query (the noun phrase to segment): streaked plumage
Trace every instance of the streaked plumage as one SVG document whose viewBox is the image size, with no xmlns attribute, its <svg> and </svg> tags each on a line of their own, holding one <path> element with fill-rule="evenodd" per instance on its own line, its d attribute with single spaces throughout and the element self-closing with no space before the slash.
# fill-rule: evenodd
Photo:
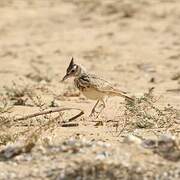
<svg viewBox="0 0 180 180">
<path fill-rule="evenodd" d="M 133 101 L 134 100 L 126 95 L 125 96 L 125 92 L 115 89 L 109 82 L 95 75 L 87 73 L 82 67 L 74 63 L 73 58 L 72 59 L 67 70 L 66 74 L 63 79 L 63 81 L 68 78 L 70 77 L 74 77 L 74 83 L 77 88 L 89 99 L 98 100 L 98 102 L 101 101 L 103 102 L 104 106 L 105 106 L 104 100 L 103 100 L 105 96 L 120 96 L 129 100 L 129 101 Z M 96 104 L 94 108 L 93 107 L 92 113 L 93 113 L 97 104 L 96 102 Z"/>
</svg>

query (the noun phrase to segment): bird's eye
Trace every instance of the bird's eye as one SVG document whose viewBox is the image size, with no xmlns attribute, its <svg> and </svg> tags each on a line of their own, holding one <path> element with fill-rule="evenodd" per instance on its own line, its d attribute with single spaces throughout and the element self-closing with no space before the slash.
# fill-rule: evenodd
<svg viewBox="0 0 180 180">
<path fill-rule="evenodd" d="M 74 73 L 76 71 L 74 69 L 70 72 Z"/>
</svg>

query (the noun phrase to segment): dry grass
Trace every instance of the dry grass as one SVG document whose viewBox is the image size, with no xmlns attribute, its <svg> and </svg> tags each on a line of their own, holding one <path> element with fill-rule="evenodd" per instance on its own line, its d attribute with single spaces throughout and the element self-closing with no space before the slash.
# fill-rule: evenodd
<svg viewBox="0 0 180 180">
<path fill-rule="evenodd" d="M 10 141 L 14 141 L 22 135 L 25 137 L 29 134 L 32 136 L 29 137 L 40 136 L 42 129 L 45 133 L 48 129 L 52 129 L 52 124 L 55 129 L 58 120 L 56 119 L 61 119 L 61 121 L 64 121 L 63 115 L 62 111 L 66 110 L 70 110 L 71 108 L 60 109 L 56 111 L 57 110 L 48 110 L 48 107 L 45 102 L 42 101 L 41 95 L 37 95 L 34 91 L 35 88 L 31 86 L 24 86 L 16 85 L 14 82 L 12 88 L 5 87 L 6 92 L 4 97 L 2 98 L 0 110 L 1 128 L 4 132 L 8 132 L 7 129 L 16 126 L 21 126 L 28 127 L 16 134 L 8 134 L 4 133 L 0 136 L 0 140 L 1 144 L 6 144 Z M 124 109 L 119 116 L 116 115 L 112 121 L 106 122 L 106 125 L 111 128 L 110 131 L 113 135 L 118 136 L 123 135 L 129 133 L 134 133 L 137 129 L 141 129 L 154 132 L 154 133 L 158 132 L 162 133 L 167 132 L 175 133 L 178 132 L 178 128 L 174 128 L 177 115 L 178 111 L 169 105 L 160 109 L 157 106 L 157 102 L 158 98 L 153 95 L 153 89 L 150 89 L 149 91 L 139 98 L 135 98 L 134 102 L 125 101 Z M 39 112 L 22 117 L 19 118 L 14 116 L 10 116 L 10 110 L 16 105 L 27 105 L 26 102 L 28 102 L 31 101 L 33 107 L 38 107 Z M 53 112 L 57 112 L 57 116 L 52 116 L 51 113 Z M 35 123 L 37 128 L 32 132 Z"/>
<path fill-rule="evenodd" d="M 59 126 L 66 127 L 76 126 L 80 122 L 71 124 L 71 121 L 82 115 L 82 111 L 72 118 L 65 116 L 64 112 L 74 109 L 72 108 L 62 108 L 58 107 L 49 109 L 48 103 L 44 102 L 42 96 L 44 92 L 44 88 L 40 89 L 41 93 L 37 94 L 35 86 L 30 85 L 28 86 L 21 86 L 14 83 L 12 88 L 5 88 L 5 93 L 2 99 L 0 109 L 0 120 L 1 126 L 0 145 L 4 146 L 0 151 L 0 161 L 10 161 L 23 154 L 32 154 L 34 149 L 40 145 L 48 151 L 52 156 L 54 152 L 52 152 L 53 147 L 57 149 L 61 148 L 60 152 L 65 153 L 71 152 L 73 154 L 80 153 L 84 146 L 85 145 L 79 146 L 80 141 L 77 141 L 77 145 L 74 141 L 69 144 L 63 144 L 64 149 L 62 151 L 62 146 L 58 147 L 54 147 L 54 145 L 49 143 L 49 138 L 44 138 L 44 134 L 52 134 L 55 129 Z M 111 134 L 122 137 L 132 133 L 136 134 L 137 130 L 151 131 L 155 133 L 159 132 L 158 136 L 166 132 L 170 132 L 175 135 L 178 131 L 178 127 L 175 128 L 178 111 L 169 105 L 167 107 L 159 108 L 157 104 L 158 100 L 153 93 L 152 89 L 137 99 L 136 97 L 134 102 L 125 101 L 119 108 L 116 115 L 112 121 L 106 121 L 106 125 L 110 130 Z M 118 179 L 116 178 L 122 179 L 123 177 L 139 179 L 146 176 L 144 172 L 149 172 L 144 169 L 141 174 L 132 164 L 126 166 L 122 163 L 110 163 L 105 161 L 99 162 L 83 161 L 79 161 L 76 161 L 66 168 L 66 171 L 62 172 L 59 168 L 56 168 L 51 171 L 49 169 L 49 178 L 52 179 L 61 177 L 71 179 L 78 177 L 90 179 Z M 19 117 L 11 114 L 11 110 L 18 105 L 25 106 L 29 106 L 29 101 L 32 108 L 37 108 L 37 110 L 31 114 Z M 179 161 L 179 150 L 173 149 L 177 156 L 167 156 L 167 153 L 163 155 L 161 149 L 155 154 L 157 154 L 167 159 Z M 10 130 L 15 127 L 19 128 L 14 133 Z M 89 150 L 97 144 L 88 146 Z M 107 151 L 103 151 L 101 157 L 105 153 Z M 86 143 L 84 140 L 80 143 Z M 24 103 L 17 103 L 21 101 Z"/>
<path fill-rule="evenodd" d="M 1 84 L 0 91 L 0 118 L 0 179 L 77 179 L 81 180 L 96 179 L 156 179 L 171 180 L 180 179 L 180 150 L 175 141 L 179 142 L 180 113 L 176 108 L 180 107 L 178 102 L 180 89 L 179 84 L 180 79 L 179 72 L 179 56 L 180 42 L 179 19 L 180 15 L 179 10 L 180 2 L 176 0 L 159 0 L 155 1 L 143 0 L 132 1 L 128 0 L 103 0 L 26 0 L 0 0 L 1 9 L 0 36 L 0 55 L 1 59 L 0 80 Z M 63 84 L 59 82 L 64 74 L 70 56 L 76 56 L 77 62 L 86 67 L 90 72 L 98 74 L 108 80 L 117 82 L 119 86 L 125 88 L 132 93 L 141 92 L 153 86 L 165 97 L 159 101 L 159 97 L 151 90 L 140 97 L 136 97 L 134 102 L 118 102 L 118 98 L 112 98 L 98 119 L 87 117 L 94 103 L 80 95 L 78 91 L 71 86 L 71 80 Z M 60 111 L 48 114 L 53 110 L 60 108 L 64 106 L 69 107 L 82 108 L 86 113 L 83 118 L 76 119 L 70 122 L 72 116 L 80 111 L 74 110 Z M 162 134 L 170 138 L 160 139 Z M 142 146 L 141 142 L 145 143 L 146 147 Z M 117 113 L 113 112 L 117 106 Z M 167 103 L 173 103 L 173 107 Z"/>
<path fill-rule="evenodd" d="M 11 154 L 9 158 L 13 157 L 21 153 L 29 152 L 35 145 L 42 135 L 43 132 L 44 134 L 47 130 L 52 132 L 55 127 L 60 126 L 65 126 L 64 122 L 70 122 L 75 119 L 82 115 L 84 112 L 79 109 L 62 107 L 60 108 L 48 109 L 49 107 L 47 103 L 43 102 L 41 95 L 37 95 L 35 89 L 36 91 L 36 86 L 29 85 L 29 86 L 13 83 L 13 87 L 4 87 L 5 91 L 4 96 L 3 94 L 1 98 L 0 111 L 0 123 L 1 127 L 0 142 L 1 145 L 5 145 L 9 143 L 15 143 L 15 146 L 11 147 L 10 154 Z M 37 108 L 36 112 L 31 114 L 19 117 L 11 114 L 11 109 L 16 106 L 29 106 L 28 102 L 31 102 L 31 106 Z M 81 112 L 72 117 L 65 120 L 64 115 L 64 111 L 70 111 L 72 110 L 79 111 Z M 9 133 L 13 127 L 19 127 L 18 131 L 14 133 Z M 20 146 L 16 146 L 19 139 L 23 139 Z M 6 149 L 2 149 L 1 155 L 6 154 Z M 67 123 L 66 126 L 78 125 L 73 123 L 69 124 Z M 7 151 L 10 151 L 8 146 Z M 43 95 L 43 88 L 41 92 Z M 54 112 L 57 115 L 53 115 Z"/>
<path fill-rule="evenodd" d="M 168 133 L 170 132 L 174 134 L 178 133 L 179 129 L 176 125 L 176 121 L 178 114 L 178 110 L 169 105 L 169 104 L 165 107 L 159 108 L 158 105 L 159 96 L 157 99 L 157 97 L 153 95 L 153 89 L 150 89 L 147 93 L 143 93 L 145 94 L 137 99 L 136 97 L 134 102 L 125 101 L 125 107 L 123 111 L 124 112 L 117 116 L 116 115 L 110 126 L 111 128 L 111 133 L 116 136 L 122 135 L 124 133 L 133 133 L 137 130 L 144 130 L 151 131 L 156 134 L 156 132 L 159 132 L 160 134 L 164 133 Z M 122 105 L 119 109 L 123 109 Z M 109 126 L 108 122 L 106 126 Z"/>
</svg>

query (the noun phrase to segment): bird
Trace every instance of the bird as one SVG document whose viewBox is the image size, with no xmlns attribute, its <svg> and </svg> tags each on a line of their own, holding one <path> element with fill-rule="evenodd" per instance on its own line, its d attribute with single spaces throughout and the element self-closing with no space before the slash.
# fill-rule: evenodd
<svg viewBox="0 0 180 180">
<path fill-rule="evenodd" d="M 100 101 L 101 103 L 102 101 L 103 110 L 105 107 L 105 100 L 104 102 L 105 97 L 114 96 L 118 96 L 122 97 L 131 102 L 135 101 L 134 100 L 134 99 L 126 95 L 126 92 L 116 89 L 112 84 L 100 77 L 94 74 L 92 74 L 86 71 L 85 68 L 80 65 L 79 65 L 74 62 L 74 59 L 73 56 L 66 71 L 66 73 L 62 80 L 60 81 L 64 82 L 66 79 L 73 78 L 74 78 L 74 84 L 85 97 L 92 100 L 96 100 L 96 102 L 90 114 L 91 117 L 94 113 L 96 108 Z"/>
</svg>

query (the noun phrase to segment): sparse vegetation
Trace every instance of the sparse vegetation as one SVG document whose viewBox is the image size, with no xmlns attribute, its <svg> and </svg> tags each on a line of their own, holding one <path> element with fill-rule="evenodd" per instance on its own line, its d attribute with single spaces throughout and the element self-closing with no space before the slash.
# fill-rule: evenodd
<svg viewBox="0 0 180 180">
<path fill-rule="evenodd" d="M 136 180 L 180 180 L 180 87 L 179 48 L 180 26 L 179 21 L 180 13 L 179 8 L 180 0 L 156 0 L 156 2 L 148 0 L 57 0 L 0 0 L 0 91 L 0 179 L 6 180 L 13 179 L 87 180 L 131 179 Z M 129 102 L 120 97 L 109 97 L 106 106 L 101 113 L 102 105 L 98 105 L 95 116 L 89 117 L 89 113 L 95 102 L 87 99 L 72 85 L 71 79 L 61 84 L 61 79 L 65 73 L 67 65 L 72 55 L 78 63 L 87 68 L 87 72 L 93 73 L 115 84 L 116 88 L 127 92 L 127 96 L 134 96 L 134 102 Z"/>
<path fill-rule="evenodd" d="M 142 130 L 140 129 L 149 130 L 155 133 L 158 132 L 161 134 L 164 133 L 169 133 L 176 134 L 176 132 L 179 132 L 179 128 L 176 123 L 175 121 L 178 115 L 178 111 L 174 108 L 168 104 L 166 107 L 163 107 L 159 108 L 158 105 L 158 98 L 153 93 L 153 88 L 146 93 L 140 97 L 136 98 L 135 96 L 134 98 L 134 102 L 128 102 L 130 101 L 125 102 L 125 107 L 122 114 L 114 119 L 114 123 L 112 120 L 111 129 L 110 131 L 112 131 L 118 136 L 122 134 L 123 132 L 130 133 L 134 133 L 137 129 Z"/>
</svg>

